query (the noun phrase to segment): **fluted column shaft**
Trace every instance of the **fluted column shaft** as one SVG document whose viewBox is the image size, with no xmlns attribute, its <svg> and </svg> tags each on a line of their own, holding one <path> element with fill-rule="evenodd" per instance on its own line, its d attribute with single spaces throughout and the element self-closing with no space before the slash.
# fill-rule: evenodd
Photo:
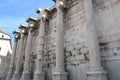
<svg viewBox="0 0 120 80">
<path fill-rule="evenodd" d="M 44 19 L 41 19 L 40 28 L 39 29 L 39 33 L 37 39 L 36 51 L 35 52 L 37 56 L 36 63 L 36 69 L 34 75 L 34 80 L 44 80 L 44 76 L 43 67 L 43 62 L 44 48 L 44 38 L 45 28 L 45 24 Z"/>
<path fill-rule="evenodd" d="M 89 80 L 106 80 L 104 76 L 102 75 L 105 75 L 105 71 L 103 69 L 101 65 L 101 57 L 99 47 L 98 39 L 96 38 L 98 38 L 97 35 L 96 29 L 95 16 L 93 8 L 93 6 L 92 2 L 93 4 L 92 0 L 84 0 L 85 11 L 86 17 L 87 26 L 88 40 L 89 51 L 90 65 L 90 72 L 89 70 L 88 75 L 90 75 Z M 95 75 L 99 75 L 97 76 L 96 77 L 96 78 L 93 76 Z"/>
<path fill-rule="evenodd" d="M 21 68 L 20 70 L 21 66 L 20 68 L 21 62 L 22 49 L 23 45 L 22 47 L 24 39 L 24 34 L 22 32 L 21 35 L 19 46 L 17 57 L 16 68 L 14 73 L 13 80 L 19 80 L 21 76 L 21 70 L 20 72 Z"/>
<path fill-rule="evenodd" d="M 13 68 L 14 70 L 14 63 L 16 51 L 18 42 L 18 39 L 16 37 L 14 40 L 14 46 L 13 50 L 10 61 L 10 65 L 8 74 L 6 80 L 11 80 L 12 76 L 13 77 L 14 72 Z"/>
<path fill-rule="evenodd" d="M 30 70 L 29 72 L 30 68 L 30 53 L 31 49 L 30 46 L 31 48 L 32 35 L 30 30 L 29 29 L 28 36 L 26 44 L 25 52 L 25 56 L 24 69 L 22 75 L 21 80 L 30 80 Z"/>
</svg>

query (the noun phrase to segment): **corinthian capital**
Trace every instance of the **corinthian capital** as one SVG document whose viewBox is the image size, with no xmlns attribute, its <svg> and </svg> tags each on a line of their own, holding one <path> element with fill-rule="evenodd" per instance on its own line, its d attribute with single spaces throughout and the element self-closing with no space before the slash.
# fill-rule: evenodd
<svg viewBox="0 0 120 80">
<path fill-rule="evenodd" d="M 30 18 L 27 18 L 26 22 L 30 23 L 28 25 L 29 29 L 31 32 L 35 29 L 37 28 L 36 24 L 38 20 L 37 19 L 33 17 L 28 17 Z"/>
<path fill-rule="evenodd" d="M 21 33 L 24 34 L 28 33 L 27 32 L 28 27 L 22 24 L 20 24 L 19 28 Z"/>
<path fill-rule="evenodd" d="M 15 40 L 21 39 L 20 38 L 20 31 L 15 31 L 17 30 L 13 31 L 14 36 Z"/>
<path fill-rule="evenodd" d="M 63 1 L 57 1 L 56 6 L 58 8 L 64 8 L 64 4 Z"/>
<path fill-rule="evenodd" d="M 55 0 L 56 4 L 56 8 L 58 8 L 62 9 L 66 8 L 66 2 L 67 4 L 66 0 Z"/>
<path fill-rule="evenodd" d="M 28 22 L 30 24 L 35 24 L 37 21 L 37 19 L 31 16 L 28 18 L 27 18 L 26 22 Z"/>
<path fill-rule="evenodd" d="M 43 10 L 39 8 L 37 10 L 36 8 L 36 13 L 37 13 L 42 17 L 39 17 L 43 20 L 48 20 L 49 18 L 49 12 L 50 14 L 49 8 L 46 8 Z"/>
</svg>

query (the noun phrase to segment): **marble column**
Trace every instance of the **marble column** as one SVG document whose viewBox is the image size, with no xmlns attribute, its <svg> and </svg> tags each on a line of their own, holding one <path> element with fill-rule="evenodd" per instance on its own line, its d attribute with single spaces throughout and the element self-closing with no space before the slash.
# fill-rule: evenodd
<svg viewBox="0 0 120 80">
<path fill-rule="evenodd" d="M 30 66 L 30 58 L 31 48 L 32 36 L 32 32 L 34 28 L 33 29 L 34 25 L 34 24 L 36 20 L 35 20 L 31 17 L 27 19 L 27 22 L 29 22 L 29 27 L 28 25 L 29 28 L 27 41 L 26 45 L 25 56 L 24 69 L 22 75 L 21 80 L 30 80 L 31 79 Z"/>
<path fill-rule="evenodd" d="M 63 10 L 64 8 L 64 4 L 61 0 L 57 0 L 56 4 L 57 12 L 57 19 L 56 34 L 56 69 L 54 73 L 53 72 L 54 77 L 53 75 L 53 80 L 67 80 L 67 76 L 68 74 L 69 73 L 65 72 L 64 64 L 65 66 L 64 57 L 64 14 Z"/>
<path fill-rule="evenodd" d="M 89 52 L 90 64 L 90 68 L 88 72 L 87 71 L 88 76 L 88 80 L 107 80 L 106 77 L 106 73 L 104 69 L 102 68 L 101 61 L 101 57 L 99 47 L 99 42 L 98 44 L 96 29 L 95 16 L 93 8 L 93 4 L 92 0 L 84 0 L 85 11 L 86 17 L 87 28 L 88 38 L 88 42 Z"/>
<path fill-rule="evenodd" d="M 24 34 L 26 30 L 26 26 L 22 25 L 19 26 L 21 27 L 19 27 L 21 31 L 20 32 L 21 34 L 19 46 L 17 57 L 16 67 L 12 80 L 20 80 L 21 74 L 21 66 L 20 68 L 21 64 L 21 60 L 22 54 L 22 50 L 24 39 Z"/>
<path fill-rule="evenodd" d="M 14 72 L 16 68 L 17 57 L 19 48 L 20 40 L 19 38 L 18 40 L 17 47 L 15 56 L 14 65 Z M 14 73 L 13 74 L 14 76 Z"/>
<path fill-rule="evenodd" d="M 13 32 L 14 36 L 14 46 L 13 50 L 10 61 L 10 65 L 8 74 L 6 80 L 11 80 L 13 76 L 14 72 L 14 63 L 15 57 L 17 50 L 16 52 L 17 49 L 18 41 L 20 33 L 16 31 Z"/>
<path fill-rule="evenodd" d="M 43 66 L 44 56 L 43 57 L 44 53 L 44 40 L 45 28 L 47 17 L 47 13 L 45 13 L 49 10 L 47 9 L 43 10 L 37 9 L 37 11 L 36 12 L 41 15 L 40 22 L 39 33 L 37 37 L 37 42 L 35 54 L 37 55 L 36 64 L 36 69 L 34 75 L 34 80 L 45 80 L 45 74 L 43 70 Z"/>
</svg>

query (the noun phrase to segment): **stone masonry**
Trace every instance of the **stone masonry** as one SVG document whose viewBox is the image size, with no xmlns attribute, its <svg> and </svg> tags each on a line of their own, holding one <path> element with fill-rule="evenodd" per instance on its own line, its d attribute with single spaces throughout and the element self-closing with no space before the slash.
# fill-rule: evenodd
<svg viewBox="0 0 120 80">
<path fill-rule="evenodd" d="M 54 6 L 50 8 L 40 9 L 41 8 L 36 9 L 36 13 L 37 13 L 41 16 L 38 18 L 29 17 L 26 21 L 28 24 L 27 26 L 23 25 L 20 25 L 19 29 L 21 30 L 15 31 L 14 30 L 15 39 L 13 53 L 11 57 L 11 60 L 8 73 L 6 80 L 120 80 L 120 34 L 119 36 L 120 30 L 120 1 L 118 0 L 52 0 L 56 3 L 55 4 Z"/>
</svg>

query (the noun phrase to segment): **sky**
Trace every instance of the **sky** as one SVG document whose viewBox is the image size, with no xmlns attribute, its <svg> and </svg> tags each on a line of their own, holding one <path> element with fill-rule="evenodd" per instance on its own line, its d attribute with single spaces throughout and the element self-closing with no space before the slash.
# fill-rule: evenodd
<svg viewBox="0 0 120 80">
<path fill-rule="evenodd" d="M 42 8 L 43 9 L 47 7 L 48 8 L 54 5 L 54 2 L 51 0 L 0 0 L 0 29 L 4 30 L 7 34 L 11 36 L 12 42 L 13 45 L 14 37 L 12 33 L 14 30 L 18 30 L 18 26 L 21 24 L 26 24 L 27 26 L 26 19 L 30 16 L 32 16 L 37 18 L 38 17 L 40 16 L 34 11 L 38 8 Z"/>
</svg>

